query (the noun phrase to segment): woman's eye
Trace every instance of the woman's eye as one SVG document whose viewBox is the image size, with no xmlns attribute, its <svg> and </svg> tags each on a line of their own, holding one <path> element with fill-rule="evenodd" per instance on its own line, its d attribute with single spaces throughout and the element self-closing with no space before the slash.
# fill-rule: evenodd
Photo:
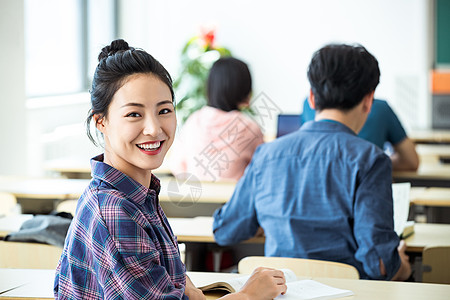
<svg viewBox="0 0 450 300">
<path fill-rule="evenodd" d="M 140 117 L 141 115 L 139 113 L 133 112 L 128 114 L 127 113 L 126 117 Z"/>
<path fill-rule="evenodd" d="M 158 113 L 161 114 L 167 114 L 171 112 L 173 110 L 167 109 L 169 108 L 165 108 L 163 109 Z"/>
</svg>

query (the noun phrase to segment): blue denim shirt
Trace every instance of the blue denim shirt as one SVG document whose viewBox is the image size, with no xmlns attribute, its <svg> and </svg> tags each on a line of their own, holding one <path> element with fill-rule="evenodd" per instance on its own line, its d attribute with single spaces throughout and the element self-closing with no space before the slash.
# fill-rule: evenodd
<svg viewBox="0 0 450 300">
<path fill-rule="evenodd" d="M 230 245 L 254 236 L 259 226 L 263 228 L 266 236 L 265 249 L 266 256 L 275 256 L 309 258 L 341 262 L 353 265 L 358 269 L 361 278 L 390 279 L 400 268 L 400 259 L 396 249 L 400 241 L 394 230 L 392 193 L 391 164 L 390 159 L 376 146 L 356 136 L 354 132 L 344 125 L 333 121 L 311 121 L 303 125 L 298 131 L 261 146 L 257 149 L 250 164 L 238 184 L 230 201 L 215 212 L 213 229 L 217 244 Z M 380 273 L 379 263 L 381 257 L 388 273 L 384 278 Z"/>
<path fill-rule="evenodd" d="M 373 143 L 382 149 L 386 148 L 384 143 L 388 143 L 394 146 L 404 140 L 407 136 L 405 131 L 397 116 L 387 102 L 383 100 L 374 99 L 372 107 L 368 117 L 363 127 L 359 133 L 358 136 Z M 315 111 L 309 106 L 308 99 L 305 99 L 301 116 L 301 123 L 314 120 L 315 116 Z"/>
</svg>

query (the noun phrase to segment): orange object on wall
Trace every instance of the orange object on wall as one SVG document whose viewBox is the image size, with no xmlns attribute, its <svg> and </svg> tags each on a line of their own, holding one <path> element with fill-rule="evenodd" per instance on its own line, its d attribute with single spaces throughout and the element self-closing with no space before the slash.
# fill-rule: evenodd
<svg viewBox="0 0 450 300">
<path fill-rule="evenodd" d="M 433 71 L 432 74 L 432 93 L 435 94 L 450 94 L 450 71 L 446 72 L 440 71 Z"/>
</svg>

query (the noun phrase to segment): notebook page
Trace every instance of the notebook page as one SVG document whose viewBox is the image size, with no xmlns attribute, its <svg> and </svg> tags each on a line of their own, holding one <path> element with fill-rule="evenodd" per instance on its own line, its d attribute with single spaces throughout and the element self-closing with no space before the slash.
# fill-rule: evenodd
<svg viewBox="0 0 450 300">
<path fill-rule="evenodd" d="M 281 295 L 274 299 L 281 300 L 293 300 L 326 299 L 331 299 L 353 295 L 354 293 L 349 290 L 340 289 L 329 286 L 313 280 L 302 280 L 298 281 L 292 282 L 287 283 L 287 292 L 285 295 Z"/>
</svg>

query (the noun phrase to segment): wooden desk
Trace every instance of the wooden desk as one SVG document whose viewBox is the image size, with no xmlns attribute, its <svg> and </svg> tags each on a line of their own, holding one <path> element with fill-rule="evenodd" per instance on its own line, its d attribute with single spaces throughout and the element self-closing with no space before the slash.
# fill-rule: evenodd
<svg viewBox="0 0 450 300">
<path fill-rule="evenodd" d="M 410 200 L 412 205 L 434 206 L 439 207 L 450 207 L 450 188 L 437 188 L 433 187 L 427 188 L 414 188 L 414 186 L 411 190 L 411 198 Z"/>
<path fill-rule="evenodd" d="M 438 245 L 445 246 L 450 245 L 450 224 L 441 224 L 417 223 L 414 227 L 415 232 L 405 240 L 408 252 L 422 252 L 426 246 L 434 246 Z M 201 217 L 199 218 L 169 218 L 169 222 L 175 235 L 176 235 L 179 242 L 192 242 L 215 243 L 212 231 L 212 217 Z M 252 243 L 261 244 L 265 241 L 264 237 L 258 237 L 247 240 L 245 243 Z"/>
<path fill-rule="evenodd" d="M 194 205 L 198 203 L 213 203 L 222 205 L 230 199 L 234 191 L 237 182 L 208 182 L 200 181 L 192 182 L 188 181 L 184 182 L 173 177 L 163 177 L 160 179 L 161 183 L 161 189 L 159 197 L 160 202 L 171 202 L 176 205 L 185 206 Z"/>
<path fill-rule="evenodd" d="M 393 178 L 395 182 L 403 182 L 407 181 L 411 182 L 413 186 L 429 186 L 450 187 L 450 164 L 441 162 L 440 157 L 450 157 L 450 145 L 417 145 L 416 149 L 420 158 L 420 162 L 419 169 L 415 172 L 407 171 L 393 172 Z"/>
<path fill-rule="evenodd" d="M 215 243 L 214 237 L 212 231 L 213 217 L 198 217 L 196 218 L 169 218 L 170 225 L 179 242 L 211 243 Z M 412 252 L 421 252 L 427 246 L 432 246 L 439 245 L 443 246 L 450 245 L 450 224 L 444 224 L 416 223 L 414 228 L 415 233 L 406 239 L 407 247 L 407 251 Z M 29 215 L 19 215 L 19 216 L 0 217 L 0 233 L 5 235 L 9 232 L 18 230 L 23 222 L 33 216 Z M 264 237 L 256 237 L 243 242 L 246 243 L 263 244 L 265 240 Z"/>
<path fill-rule="evenodd" d="M 88 185 L 91 180 L 79 179 L 75 179 L 45 178 L 9 177 L 0 177 L 0 191 L 10 192 L 18 198 L 49 199 L 54 199 L 61 200 L 78 198 Z"/>
<path fill-rule="evenodd" d="M 19 204 L 21 204 L 23 213 L 48 213 L 55 209 L 57 202 L 60 201 L 70 199 L 77 199 L 88 185 L 90 180 L 82 179 L 73 179 L 47 178 L 34 178 L 12 177 L 0 177 L 0 191 L 8 192 L 14 194 Z"/>
<path fill-rule="evenodd" d="M 413 300 L 432 299 L 434 300 L 447 299 L 450 294 L 450 285 L 435 284 L 393 282 L 344 279 L 320 278 L 311 278 L 314 280 L 337 288 L 346 289 L 353 291 L 355 295 L 350 297 L 340 298 L 346 300 L 360 299 L 369 300 L 391 300 L 406 299 Z M 5 269 L 4 269 L 0 269 L 0 299 L 54 299 L 53 294 L 53 283 L 55 274 L 54 270 Z M 190 277 L 194 284 L 198 286 L 232 277 L 238 277 L 243 275 L 237 274 L 198 272 L 187 272 L 188 276 Z M 207 299 L 217 299 L 221 294 L 207 293 L 206 295 Z"/>
<path fill-rule="evenodd" d="M 425 247 L 436 246 L 450 246 L 450 224 L 441 224 L 419 223 L 414 224 L 414 234 L 405 239 L 407 246 L 407 251 L 412 252 L 421 253 Z"/>
<path fill-rule="evenodd" d="M 438 162 L 438 158 L 434 157 L 429 159 L 434 159 L 434 162 L 421 162 L 418 170 L 414 172 L 410 171 L 397 171 L 393 172 L 393 182 L 411 182 L 412 186 L 440 187 L 450 187 L 450 164 L 443 164 Z"/>
<path fill-rule="evenodd" d="M 167 216 L 172 217 L 186 217 L 190 218 L 198 216 L 212 216 L 215 210 L 220 207 L 230 199 L 234 191 L 236 183 L 234 182 L 185 182 L 178 180 L 173 177 L 161 177 L 161 191 L 159 197 L 160 203 Z"/>
<path fill-rule="evenodd" d="M 450 285 L 440 284 L 433 284 L 406 282 L 393 282 L 370 280 L 342 279 L 331 278 L 298 278 L 301 279 L 311 279 L 336 288 L 350 290 L 355 294 L 352 296 L 345 297 L 337 299 L 350 300 L 356 299 L 375 300 L 392 300 L 405 299 L 412 300 L 433 299 L 440 300 L 447 299 L 450 294 Z M 239 274 L 217 273 L 199 272 L 188 272 L 188 275 L 196 286 L 203 286 L 207 284 L 225 279 L 235 278 L 243 275 Z M 206 299 L 217 299 L 224 294 L 216 293 L 206 294 Z"/>
<path fill-rule="evenodd" d="M 27 269 L 0 269 L 0 299 L 54 299 L 53 294 L 53 283 L 55 276 L 55 270 Z"/>
<path fill-rule="evenodd" d="M 450 188 L 443 188 L 431 187 L 427 188 L 419 187 L 412 187 L 410 195 L 410 202 L 412 206 L 410 212 L 413 219 L 416 213 L 416 212 L 420 211 L 420 214 L 426 215 L 426 222 L 431 223 L 437 223 L 450 224 Z"/>
<path fill-rule="evenodd" d="M 450 144 L 450 130 L 414 130 L 410 132 L 409 132 L 408 136 L 414 143 L 419 144 Z"/>
<path fill-rule="evenodd" d="M 183 182 L 172 177 L 161 177 L 161 192 L 159 198 L 162 205 L 168 216 L 183 217 L 191 217 L 201 215 L 206 215 L 211 216 L 215 209 L 228 201 L 234 191 L 235 183 L 231 182 L 216 183 L 212 182 Z M 22 207 L 24 213 L 48 213 L 53 210 L 58 202 L 71 199 L 78 199 L 89 184 L 89 179 L 42 178 L 5 177 L 0 177 L 0 191 L 9 192 L 15 195 Z"/>
<path fill-rule="evenodd" d="M 193 218 L 168 218 L 171 227 L 174 233 L 177 237 L 178 242 L 190 242 L 211 243 L 215 243 L 215 242 L 212 230 L 213 218 L 211 217 L 197 217 Z M 255 237 L 243 242 L 245 243 L 249 243 L 264 244 L 265 238 L 263 237 Z"/>
<path fill-rule="evenodd" d="M 91 179 L 91 171 L 90 158 L 63 158 L 61 159 L 57 159 L 51 160 L 44 162 L 44 169 L 49 172 L 57 175 L 63 177 L 71 179 Z M 168 153 L 167 153 L 162 165 L 157 169 L 153 170 L 153 174 L 160 176 L 172 175 L 169 165 L 170 149 Z"/>
</svg>

